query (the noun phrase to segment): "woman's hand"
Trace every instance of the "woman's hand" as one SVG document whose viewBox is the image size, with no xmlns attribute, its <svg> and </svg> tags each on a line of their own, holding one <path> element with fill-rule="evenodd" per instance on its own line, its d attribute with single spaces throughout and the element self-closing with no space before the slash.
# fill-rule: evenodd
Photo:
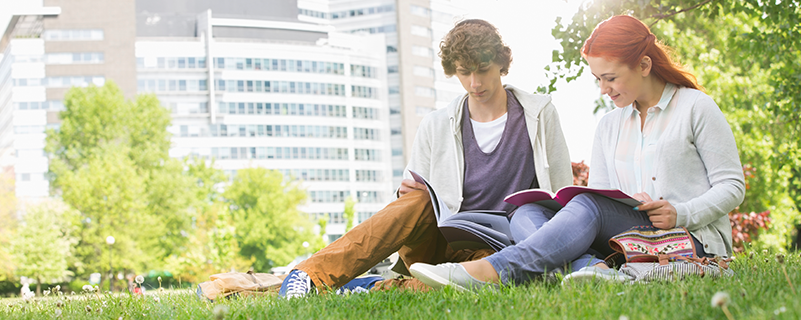
<svg viewBox="0 0 801 320">
<path fill-rule="evenodd" d="M 398 190 L 399 196 L 402 196 L 407 193 L 412 191 L 419 190 L 427 190 L 426 186 L 423 184 L 411 179 L 404 179 L 401 184 L 401 185 Z"/>
<path fill-rule="evenodd" d="M 676 227 L 677 214 L 676 209 L 666 200 L 653 201 L 647 193 L 643 192 L 632 195 L 633 198 L 642 202 L 636 209 L 640 211 L 646 211 L 652 224 L 659 229 L 670 229 Z"/>
<path fill-rule="evenodd" d="M 646 211 L 652 224 L 659 229 L 670 229 L 676 227 L 677 211 L 667 200 L 659 200 L 657 201 L 647 201 L 638 206 L 638 210 L 642 211 Z"/>
<path fill-rule="evenodd" d="M 633 198 L 640 201 L 641 202 L 648 202 L 652 201 L 652 200 L 648 194 L 644 192 L 640 192 L 633 195 L 632 194 L 632 198 Z"/>
</svg>

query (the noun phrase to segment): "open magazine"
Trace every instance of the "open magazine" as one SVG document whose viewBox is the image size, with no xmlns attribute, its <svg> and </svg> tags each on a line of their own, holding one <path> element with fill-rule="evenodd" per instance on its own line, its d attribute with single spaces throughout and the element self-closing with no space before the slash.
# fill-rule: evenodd
<svg viewBox="0 0 801 320">
<path fill-rule="evenodd" d="M 566 186 L 553 193 L 547 190 L 539 189 L 531 189 L 519 191 L 507 196 L 504 201 L 517 206 L 521 206 L 528 203 L 536 203 L 542 205 L 555 211 L 559 210 L 563 207 L 574 197 L 583 193 L 593 193 L 633 207 L 640 205 L 640 201 L 621 191 L 616 189 L 599 189 L 582 186 Z"/>
<path fill-rule="evenodd" d="M 410 171 L 415 181 L 422 183 L 426 186 L 429 192 L 433 209 L 441 232 L 451 247 L 457 250 L 462 249 L 475 249 L 488 248 L 498 251 L 514 243 L 506 211 L 481 210 L 465 211 L 454 214 L 444 202 L 440 201 L 432 186 L 421 176 L 414 171 Z"/>
</svg>

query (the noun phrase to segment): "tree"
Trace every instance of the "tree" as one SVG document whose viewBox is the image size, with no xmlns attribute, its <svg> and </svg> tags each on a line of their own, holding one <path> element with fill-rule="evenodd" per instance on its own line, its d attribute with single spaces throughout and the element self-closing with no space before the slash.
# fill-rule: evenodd
<svg viewBox="0 0 801 320">
<path fill-rule="evenodd" d="M 73 268 L 80 274 L 104 269 L 105 263 L 100 263 L 97 257 L 110 249 L 114 250 L 115 266 L 135 270 L 158 268 L 166 257 L 186 249 L 189 229 L 196 211 L 191 209 L 198 204 L 196 178 L 190 175 L 181 161 L 169 157 L 170 135 L 167 129 L 171 120 L 169 111 L 162 107 L 155 95 L 140 95 L 131 101 L 127 100 L 115 84 L 109 80 L 103 87 L 71 88 L 64 98 L 65 111 L 60 114 L 62 121 L 59 130 L 48 130 L 46 150 L 51 154 L 50 172 L 53 177 L 52 185 L 54 193 L 63 195 L 64 200 L 81 211 L 81 239 L 77 251 L 79 261 Z M 111 248 L 103 242 L 109 234 L 118 240 Z"/>
<path fill-rule="evenodd" d="M 79 216 L 77 212 L 59 200 L 49 200 L 40 204 L 29 207 L 18 232 L 18 236 L 13 239 L 11 247 L 16 264 L 16 273 L 20 276 L 26 276 L 37 281 L 36 293 L 41 295 L 41 284 L 45 281 L 51 282 L 59 281 L 72 274 L 68 269 L 68 262 L 72 255 L 72 246 L 76 243 L 74 231 L 75 221 Z"/>
<path fill-rule="evenodd" d="M 355 200 L 350 196 L 345 199 L 343 215 L 346 220 L 346 226 L 345 231 L 348 232 L 353 228 L 355 220 Z"/>
<path fill-rule="evenodd" d="M 223 196 L 230 208 L 241 256 L 254 261 L 253 267 L 257 271 L 267 271 L 272 267 L 287 264 L 305 252 L 302 242 L 316 239 L 311 221 L 296 208 L 306 199 L 306 193 L 297 187 L 294 182 L 287 182 L 280 172 L 263 168 L 248 168 L 239 170 L 232 184 L 226 188 Z"/>
<path fill-rule="evenodd" d="M 15 185 L 13 175 L 9 172 L 0 172 L 0 280 L 8 279 L 12 274 L 14 267 L 14 262 L 9 250 L 10 246 L 10 242 L 14 237 L 16 230 L 18 220 L 17 215 L 17 203 L 15 195 Z"/>
<path fill-rule="evenodd" d="M 64 201 L 71 204 L 82 213 L 79 222 L 79 241 L 76 248 L 76 273 L 83 274 L 106 270 L 109 262 L 104 258 L 109 256 L 108 250 L 114 250 L 112 256 L 114 260 L 113 264 L 120 269 L 133 270 L 141 270 L 151 257 L 145 245 L 147 238 L 155 237 L 153 226 L 159 222 L 153 217 L 145 213 L 145 204 L 142 200 L 145 196 L 145 179 L 137 173 L 134 163 L 127 156 L 127 149 L 120 145 L 104 146 L 103 152 L 95 152 L 86 165 L 74 171 L 63 171 L 58 177 Z M 112 235 L 116 240 L 113 246 L 106 245 L 105 238 Z"/>
<path fill-rule="evenodd" d="M 194 226 L 189 233 L 189 239 L 185 250 L 180 253 L 175 253 L 166 259 L 166 267 L 173 273 L 190 282 L 198 282 L 208 278 L 212 274 L 238 270 L 242 271 L 248 269 L 253 263 L 253 259 L 246 259 L 239 255 L 240 250 L 236 237 L 236 229 L 228 206 L 224 203 L 220 193 L 223 184 L 228 181 L 227 175 L 221 170 L 215 169 L 213 160 L 208 163 L 198 159 L 186 159 L 185 164 L 187 174 L 196 181 L 194 195 L 197 200 L 193 208 L 196 212 Z"/>
<path fill-rule="evenodd" d="M 801 94 L 801 41 L 801 1 L 795 0 L 778 2 L 750 0 L 726 1 L 722 0 L 682 1 L 597 0 L 583 5 L 568 24 L 562 25 L 559 19 L 551 34 L 561 43 L 562 49 L 554 51 L 552 64 L 547 68 L 551 83 L 541 91 L 554 91 L 556 80 L 563 78 L 569 82 L 583 73 L 586 63 L 580 56 L 581 46 L 597 24 L 615 14 L 630 14 L 644 21 L 661 40 L 675 49 L 675 55 L 697 76 L 709 95 L 718 103 L 732 127 L 743 164 L 755 168 L 755 176 L 749 180 L 750 187 L 740 208 L 741 212 L 763 212 L 770 209 L 773 222 L 768 233 L 760 236 L 758 246 L 787 248 L 793 231 L 792 226 L 799 223 L 799 206 L 801 202 L 801 165 L 801 152 L 798 139 L 787 139 L 801 135 L 799 117 Z M 595 111 L 607 110 L 609 104 L 601 97 Z"/>
</svg>

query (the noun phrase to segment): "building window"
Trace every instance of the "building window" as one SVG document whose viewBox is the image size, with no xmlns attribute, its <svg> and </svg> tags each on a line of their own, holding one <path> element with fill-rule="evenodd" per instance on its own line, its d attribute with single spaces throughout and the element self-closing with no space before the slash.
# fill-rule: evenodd
<svg viewBox="0 0 801 320">
<path fill-rule="evenodd" d="M 208 131 L 212 136 L 227 137 L 295 137 L 318 138 L 347 139 L 347 127 L 333 126 L 292 125 L 230 125 L 220 124 L 210 126 Z"/>
<path fill-rule="evenodd" d="M 102 29 L 51 29 L 43 31 L 42 37 L 44 40 L 51 41 L 75 41 L 98 40 L 104 40 L 104 33 Z"/>
<path fill-rule="evenodd" d="M 51 100 L 49 101 L 45 101 L 37 102 L 39 101 L 21 102 L 15 102 L 13 105 L 16 110 L 48 110 L 63 111 L 64 107 L 63 103 L 59 100 Z"/>
<path fill-rule="evenodd" d="M 47 64 L 96 64 L 104 62 L 104 53 L 100 52 L 77 52 L 75 53 L 50 53 L 45 55 L 44 62 Z"/>
<path fill-rule="evenodd" d="M 355 97 L 367 98 L 374 99 L 378 99 L 377 89 L 372 87 L 364 86 L 357 86 L 353 85 L 352 87 L 351 85 L 352 96 Z"/>
<path fill-rule="evenodd" d="M 346 117 L 347 111 L 346 106 L 342 105 L 309 104 L 297 103 L 258 103 L 250 102 L 246 103 L 242 102 L 220 102 L 218 105 L 218 112 L 222 114 L 246 114 L 269 115 L 307 116 L 332 117 Z"/>
<path fill-rule="evenodd" d="M 426 97 L 436 97 L 436 93 L 435 89 L 428 87 L 415 86 L 415 93 L 417 96 Z"/>
<path fill-rule="evenodd" d="M 358 197 L 358 202 L 363 203 L 378 203 L 382 202 L 382 198 L 377 191 L 357 191 Z"/>
<path fill-rule="evenodd" d="M 359 16 L 393 12 L 394 10 L 394 4 L 386 4 L 388 5 L 375 6 L 363 8 L 332 12 L 324 12 L 301 8 L 298 9 L 298 14 L 310 17 L 325 19 L 342 19 Z"/>
<path fill-rule="evenodd" d="M 373 34 L 380 33 L 393 33 L 397 31 L 397 29 L 396 25 L 392 24 L 388 25 L 376 27 L 362 28 L 350 30 L 351 33 L 363 33 L 361 32 Z"/>
<path fill-rule="evenodd" d="M 332 191 L 309 191 L 309 197 L 312 203 L 333 203 L 344 202 L 346 198 L 350 195 L 350 191 Z"/>
<path fill-rule="evenodd" d="M 412 54 L 415 55 L 425 57 L 432 57 L 434 56 L 432 48 L 419 46 L 412 46 Z"/>
<path fill-rule="evenodd" d="M 379 136 L 378 131 L 377 129 L 365 128 L 361 128 L 355 127 L 354 130 L 354 139 L 359 140 L 379 140 Z"/>
<path fill-rule="evenodd" d="M 411 34 L 418 36 L 431 38 L 432 36 L 432 30 L 429 28 L 415 25 L 411 25 Z"/>
<path fill-rule="evenodd" d="M 381 175 L 380 171 L 372 170 L 356 170 L 355 175 L 356 173 L 356 181 L 362 181 L 377 182 L 381 181 Z"/>
<path fill-rule="evenodd" d="M 375 67 L 359 65 L 351 65 L 351 76 L 359 77 L 372 78 L 377 78 L 377 72 Z"/>
<path fill-rule="evenodd" d="M 418 16 L 425 17 L 429 17 L 430 19 L 431 14 L 431 10 L 428 8 L 418 6 L 414 5 L 411 5 L 410 10 L 411 13 Z"/>
<path fill-rule="evenodd" d="M 413 71 L 414 75 L 424 77 L 433 78 L 434 76 L 434 70 L 433 68 L 418 66 L 414 66 Z"/>
<path fill-rule="evenodd" d="M 362 107 L 355 107 L 354 105 L 353 110 L 353 117 L 359 119 L 378 119 L 378 111 L 376 108 Z"/>
<path fill-rule="evenodd" d="M 379 150 L 371 149 L 361 149 L 357 148 L 354 150 L 355 156 L 355 160 L 360 161 L 380 161 L 380 152 Z"/>
<path fill-rule="evenodd" d="M 364 221 L 373 216 L 376 212 L 357 212 L 357 217 L 358 223 L 360 223 Z"/>
</svg>

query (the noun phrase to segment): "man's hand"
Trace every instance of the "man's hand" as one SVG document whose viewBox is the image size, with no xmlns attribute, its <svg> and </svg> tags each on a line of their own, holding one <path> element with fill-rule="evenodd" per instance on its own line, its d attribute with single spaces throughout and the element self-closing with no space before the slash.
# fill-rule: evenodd
<svg viewBox="0 0 801 320">
<path fill-rule="evenodd" d="M 404 179 L 401 184 L 398 191 L 400 197 L 407 193 L 416 190 L 427 190 L 426 186 L 423 184 L 411 179 Z"/>
<path fill-rule="evenodd" d="M 652 224 L 659 229 L 670 229 L 676 227 L 677 211 L 667 200 L 659 200 L 657 201 L 647 201 L 638 206 L 639 211 L 646 211 Z"/>
</svg>

